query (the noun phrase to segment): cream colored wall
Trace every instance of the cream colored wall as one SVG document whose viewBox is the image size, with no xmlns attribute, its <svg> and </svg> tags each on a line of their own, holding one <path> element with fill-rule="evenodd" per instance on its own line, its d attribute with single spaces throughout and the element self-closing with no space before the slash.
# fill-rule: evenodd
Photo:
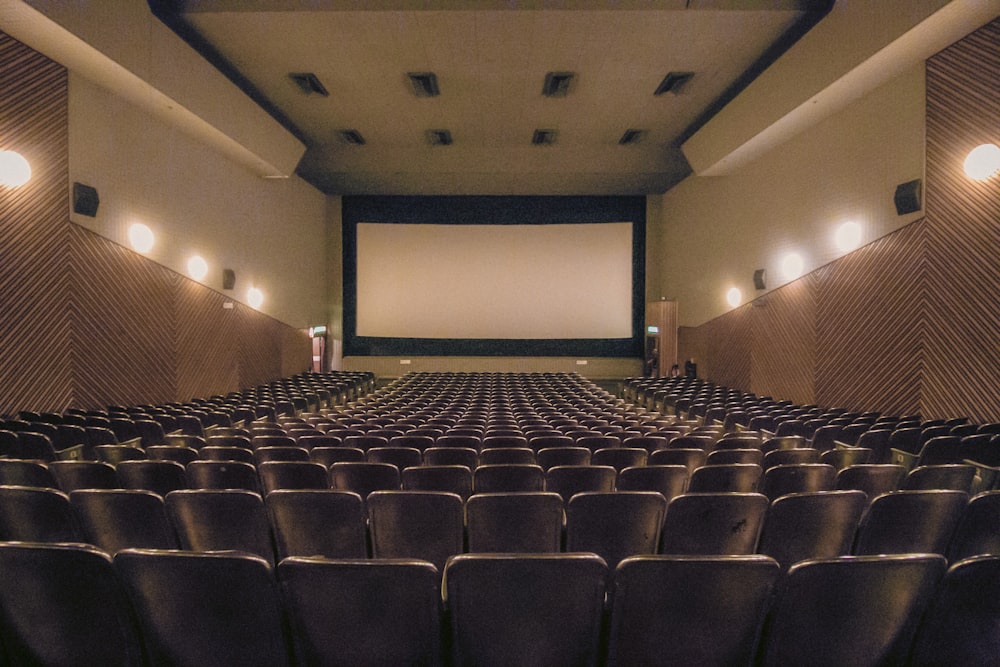
<svg viewBox="0 0 1000 667">
<path fill-rule="evenodd" d="M 328 333 L 327 337 L 328 355 L 331 370 L 343 370 L 343 274 L 342 200 L 341 196 L 328 196 L 326 214 L 327 264 L 326 277 L 327 283 Z"/>
<path fill-rule="evenodd" d="M 69 111 L 69 180 L 96 187 L 101 201 L 96 218 L 71 213 L 72 221 L 120 244 L 128 246 L 127 229 L 132 222 L 143 222 L 153 230 L 158 241 L 147 257 L 185 276 L 188 255 L 199 253 L 209 262 L 210 270 L 204 284 L 245 304 L 247 288 L 257 286 L 266 295 L 261 311 L 297 329 L 326 322 L 327 312 L 326 197 L 299 178 L 265 179 L 102 88 L 71 72 Z M 235 290 L 222 290 L 222 268 L 233 268 L 237 277 Z"/>
<path fill-rule="evenodd" d="M 924 64 L 916 66 L 837 113 L 727 176 L 701 177 L 693 175 L 662 196 L 661 218 L 649 226 L 649 244 L 660 282 L 651 292 L 678 299 L 680 326 L 697 326 L 730 310 L 724 296 L 730 286 L 740 287 L 746 301 L 765 294 L 754 289 L 753 271 L 765 268 L 769 290 L 788 282 L 780 276 L 780 262 L 785 253 L 796 250 L 805 260 L 805 274 L 845 254 L 835 248 L 832 235 L 841 223 L 852 220 L 862 225 L 864 245 L 923 216 L 922 211 L 898 217 L 893 200 L 896 185 L 924 176 Z"/>
</svg>

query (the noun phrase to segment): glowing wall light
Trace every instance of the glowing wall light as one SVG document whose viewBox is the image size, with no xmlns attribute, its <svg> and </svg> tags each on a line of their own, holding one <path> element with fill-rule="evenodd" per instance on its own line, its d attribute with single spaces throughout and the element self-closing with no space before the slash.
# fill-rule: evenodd
<svg viewBox="0 0 1000 667">
<path fill-rule="evenodd" d="M 782 260 L 781 266 L 783 277 L 787 280 L 794 280 L 802 275 L 804 268 L 804 260 L 799 254 L 793 252 L 786 255 Z"/>
<path fill-rule="evenodd" d="M 964 170 L 967 176 L 975 180 L 982 181 L 990 178 L 1000 172 L 1000 147 L 988 142 L 977 147 L 969 153 L 964 163 Z"/>
<path fill-rule="evenodd" d="M 31 176 L 31 166 L 25 158 L 15 151 L 4 150 L 0 152 L 0 185 L 11 187 L 18 187 L 27 183 Z"/>
<path fill-rule="evenodd" d="M 742 303 L 743 298 L 742 291 L 737 287 L 731 287 L 726 294 L 727 303 L 734 308 L 740 306 Z"/>
<path fill-rule="evenodd" d="M 188 259 L 187 266 L 187 270 L 190 277 L 197 281 L 202 281 L 206 276 L 208 272 L 208 265 L 205 259 L 198 255 L 193 255 Z"/>
<path fill-rule="evenodd" d="M 264 295 L 262 291 L 255 287 L 250 287 L 247 292 L 247 300 L 249 305 L 258 310 L 262 305 L 264 301 Z"/>
<path fill-rule="evenodd" d="M 856 248 L 860 245 L 862 238 L 862 230 L 861 225 L 856 222 L 848 221 L 839 226 L 835 234 L 835 243 L 838 249 L 843 252 L 847 252 Z"/>
<path fill-rule="evenodd" d="M 134 250 L 140 253 L 147 253 L 152 249 L 155 243 L 155 237 L 151 229 L 147 226 L 141 223 L 134 223 L 129 228 L 128 233 L 128 237 L 130 244 Z"/>
</svg>

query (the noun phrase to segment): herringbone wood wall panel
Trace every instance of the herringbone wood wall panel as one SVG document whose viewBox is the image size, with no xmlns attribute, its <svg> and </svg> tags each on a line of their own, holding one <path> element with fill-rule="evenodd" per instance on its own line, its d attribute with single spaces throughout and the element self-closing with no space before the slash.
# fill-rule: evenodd
<svg viewBox="0 0 1000 667">
<path fill-rule="evenodd" d="M 34 178 L 19 188 L 0 187 L 0 414 L 16 406 L 69 404 L 71 397 L 70 318 L 67 289 L 70 285 L 67 183 L 68 177 L 67 133 L 68 129 L 67 81 L 66 70 L 0 32 L 0 149 L 19 151 L 31 164 Z"/>
<path fill-rule="evenodd" d="M 700 365 L 704 376 L 718 383 L 794 401 L 898 414 L 920 413 L 926 417 L 968 416 L 975 421 L 1000 420 L 1000 178 L 977 184 L 966 177 L 961 168 L 967 152 L 980 143 L 997 140 L 996 130 L 1000 125 L 1000 22 L 996 20 L 928 60 L 925 217 L 763 297 L 764 307 L 743 306 L 702 326 L 681 330 L 682 359 L 696 350 L 708 357 Z M 754 359 L 748 370 L 746 354 Z"/>
<path fill-rule="evenodd" d="M 232 311 L 221 307 L 227 298 L 69 221 L 68 93 L 65 69 L 0 32 L 0 148 L 19 150 L 32 164 L 33 178 L 19 189 L 0 188 L 0 415 L 22 409 L 59 411 L 71 406 L 91 408 L 107 405 L 179 401 L 251 387 L 310 367 L 310 342 L 304 334 L 236 302 Z"/>
<path fill-rule="evenodd" d="M 928 60 L 927 69 L 927 232 L 929 252 L 926 257 L 925 365 L 922 392 L 922 412 L 929 414 L 964 414 L 984 418 L 1000 419 L 1000 175 L 983 182 L 975 182 L 964 175 L 962 164 L 968 152 L 978 144 L 1000 141 L 1000 18 Z"/>
</svg>

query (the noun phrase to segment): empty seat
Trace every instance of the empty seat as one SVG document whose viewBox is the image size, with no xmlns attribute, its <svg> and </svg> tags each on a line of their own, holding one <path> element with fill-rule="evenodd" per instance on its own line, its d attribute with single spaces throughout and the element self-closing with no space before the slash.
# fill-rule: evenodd
<svg viewBox="0 0 1000 667">
<path fill-rule="evenodd" d="M 421 465 L 422 461 L 422 451 L 416 448 L 388 446 L 389 447 L 374 447 L 369 449 L 366 454 L 366 460 L 370 462 L 387 463 L 394 465 L 401 471 L 408 467 L 417 466 Z"/>
<path fill-rule="evenodd" d="M 423 451 L 423 461 L 425 465 L 431 466 L 454 465 L 461 465 L 470 469 L 470 472 L 478 466 L 479 462 L 479 456 L 478 451 L 472 448 L 454 447 L 444 447 L 437 446 L 428 448 Z"/>
<path fill-rule="evenodd" d="M 651 452 L 647 460 L 647 465 L 684 465 L 688 470 L 689 475 L 697 468 L 703 466 L 707 461 L 707 454 L 703 449 L 691 448 L 665 449 Z"/>
<path fill-rule="evenodd" d="M 852 465 L 868 463 L 872 455 L 872 450 L 867 448 L 855 447 L 836 448 L 824 451 L 820 454 L 820 462 L 834 466 L 839 471 L 847 467 Z"/>
<path fill-rule="evenodd" d="M 756 640 L 772 590 L 779 575 L 778 563 L 765 556 L 662 556 L 648 555 L 631 557 L 622 561 L 613 577 L 610 593 L 610 619 L 607 661 L 609 667 L 634 665 L 653 666 L 726 665 L 751 664 Z"/>
<path fill-rule="evenodd" d="M 265 499 L 266 510 L 273 532 L 278 560 L 293 556 L 320 556 L 328 558 L 367 558 L 366 520 L 362 499 L 357 493 L 327 489 L 323 490 L 279 490 L 269 493 Z"/>
<path fill-rule="evenodd" d="M 276 461 L 299 462 L 305 462 L 310 460 L 310 454 L 308 450 L 302 447 L 288 446 L 267 446 L 263 447 L 258 447 L 253 450 L 253 462 L 258 465 L 264 462 Z"/>
<path fill-rule="evenodd" d="M 168 515 L 176 531 L 182 548 L 195 551 L 239 550 L 254 554 L 265 559 L 270 563 L 274 563 L 274 552 L 269 525 L 261 497 L 257 494 L 243 490 L 200 489 L 175 491 L 168 494 L 165 499 Z"/>
<path fill-rule="evenodd" d="M 808 559 L 831 558 L 850 554 L 855 534 L 862 515 L 868 504 L 866 495 L 859 491 L 823 491 L 812 493 L 801 493 L 785 495 L 773 501 L 764 522 L 757 551 L 773 558 L 785 569 L 794 563 Z"/>
<path fill-rule="evenodd" d="M 891 464 L 858 464 L 846 467 L 838 472 L 835 483 L 835 488 L 839 490 L 860 490 L 866 493 L 870 502 L 882 494 L 897 490 L 906 472 L 903 467 Z"/>
<path fill-rule="evenodd" d="M 253 451 L 245 447 L 208 445 L 202 448 L 199 452 L 201 459 L 213 461 L 236 461 L 253 465 L 254 461 Z"/>
<path fill-rule="evenodd" d="M 55 478 L 49 470 L 46 463 L 37 460 L 15 459 L 0 459 L 0 485 L 13 486 L 25 486 L 57 489 L 58 485 Z"/>
<path fill-rule="evenodd" d="M 114 467 L 106 463 L 94 461 L 53 461 L 48 464 L 49 470 L 55 478 L 59 488 L 66 493 L 79 489 L 92 488 L 112 489 L 119 486 Z"/>
<path fill-rule="evenodd" d="M 921 553 L 944 554 L 968 501 L 968 495 L 962 492 L 939 490 L 897 491 L 876 497 L 859 526 L 854 552 L 859 555 L 905 553 Z"/>
<path fill-rule="evenodd" d="M 473 493 L 520 492 L 533 492 L 542 491 L 544 486 L 545 474 L 539 465 L 507 464 L 496 464 L 494 465 L 481 465 L 474 471 L 473 484 Z"/>
<path fill-rule="evenodd" d="M 127 550 L 115 555 L 114 563 L 122 578 L 138 617 L 143 641 L 150 664 L 200 667 L 206 665 L 255 665 L 281 667 L 291 664 L 290 647 L 275 578 L 268 562 L 254 555 L 231 553 L 192 553 L 179 551 Z"/>
<path fill-rule="evenodd" d="M 70 503 L 85 540 L 110 554 L 130 548 L 174 549 L 179 548 L 177 537 L 168 517 L 162 497 L 151 491 L 132 489 L 84 489 L 70 493 Z"/>
<path fill-rule="evenodd" d="M 594 452 L 591 458 L 591 464 L 597 466 L 609 466 L 615 468 L 616 471 L 620 471 L 625 468 L 646 465 L 648 457 L 648 453 L 645 449 L 635 448 L 618 447 L 602 449 Z"/>
<path fill-rule="evenodd" d="M 199 460 L 191 462 L 186 468 L 186 474 L 190 489 L 241 489 L 260 494 L 260 487 L 256 468 L 251 464 L 238 461 L 207 461 Z"/>
<path fill-rule="evenodd" d="M 912 665 L 962 665 L 966 667 L 985 667 L 997 664 L 1000 653 L 1000 555 L 972 557 L 954 564 L 946 573 L 931 602 L 917 631 L 910 659 Z"/>
<path fill-rule="evenodd" d="M 687 555 L 742 555 L 754 553 L 768 507 L 768 499 L 761 494 L 751 493 L 690 493 L 676 497 L 668 503 L 662 534 L 660 552 L 664 554 Z"/>
<path fill-rule="evenodd" d="M 414 491 L 437 491 L 453 493 L 459 495 L 464 501 L 468 499 L 472 493 L 472 471 L 464 465 L 428 465 L 417 467 L 410 467 L 403 470 L 401 474 L 402 489 Z M 446 448 L 442 451 L 460 451 L 462 450 Z"/>
<path fill-rule="evenodd" d="M 808 447 L 800 447 L 791 449 L 777 449 L 765 453 L 763 457 L 762 468 L 766 471 L 771 468 L 780 465 L 815 463 L 819 462 L 820 454 L 818 450 Z"/>
<path fill-rule="evenodd" d="M 939 465 L 925 465 L 915 468 L 909 472 L 900 484 L 900 490 L 944 489 L 962 491 L 969 494 L 973 486 L 976 474 L 976 469 L 973 465 L 955 464 L 943 464 Z"/>
<path fill-rule="evenodd" d="M 514 464 L 525 465 L 532 465 L 536 464 L 536 458 L 535 451 L 527 447 L 495 447 L 484 449 L 480 455 L 480 465 Z"/>
<path fill-rule="evenodd" d="M 570 552 L 591 552 L 601 556 L 612 572 L 622 559 L 632 555 L 657 553 L 661 530 L 667 504 L 665 498 L 657 492 L 634 491 L 620 491 L 611 493 L 580 493 L 573 496 L 566 505 L 566 550 Z"/>
<path fill-rule="evenodd" d="M 115 471 L 121 486 L 127 489 L 143 489 L 164 496 L 171 491 L 187 488 L 187 479 L 185 467 L 178 462 L 167 460 L 135 460 L 121 462 L 116 467 Z"/>
<path fill-rule="evenodd" d="M 945 569 L 945 560 L 941 556 L 908 554 L 891 556 L 843 557 L 835 559 L 806 561 L 793 565 L 789 570 L 768 615 L 763 632 L 758 664 L 765 666 L 810 665 L 818 667 L 851 665 L 868 666 L 906 664 L 906 656 L 915 627 Z"/>
<path fill-rule="evenodd" d="M 350 462 L 357 463 L 366 462 L 366 454 L 362 449 L 339 446 L 317 446 L 310 450 L 310 460 L 321 464 L 328 468 L 335 463 L 346 462 Z"/>
<path fill-rule="evenodd" d="M 834 488 L 836 476 L 836 469 L 830 465 L 814 463 L 779 465 L 765 471 L 761 485 L 761 492 L 771 500 L 790 493 L 803 493 L 830 490 Z"/>
<path fill-rule="evenodd" d="M 109 556 L 95 548 L 83 545 L 0 544 L 0 635 L 9 664 L 28 665 L 100 665 L 128 667 L 144 664 L 137 623 L 131 606 Z"/>
<path fill-rule="evenodd" d="M 586 465 L 588 466 L 554 466 L 545 473 L 544 486 L 545 491 L 553 492 L 559 494 L 564 502 L 568 502 L 573 495 L 583 492 L 610 492 L 614 490 L 617 476 L 616 470 L 610 466 Z"/>
<path fill-rule="evenodd" d="M 476 494 L 470 497 L 466 506 L 468 552 L 560 552 L 563 517 L 563 500 L 558 494 L 549 492 L 533 493 L 490 493 Z"/>
<path fill-rule="evenodd" d="M 393 465 L 385 463 L 359 462 L 338 462 L 331 465 L 329 469 L 330 479 L 332 488 L 356 492 L 365 500 L 371 492 L 382 490 L 399 490 L 401 485 L 399 469 Z"/>
<path fill-rule="evenodd" d="M 757 491 L 762 475 L 762 466 L 751 464 L 728 464 L 726 465 L 706 465 L 694 470 L 691 475 L 688 487 L 688 493 L 753 493 Z"/>
<path fill-rule="evenodd" d="M 602 612 L 606 587 L 607 567 L 598 556 L 591 554 L 461 554 L 449 560 L 444 575 L 443 592 L 450 622 L 450 638 L 455 666 L 518 665 L 522 667 L 550 667 L 554 665 L 597 665 Z"/>
<path fill-rule="evenodd" d="M 281 561 L 276 570 L 288 613 L 297 661 L 301 664 L 352 667 L 379 667 L 383 665 L 440 665 L 440 572 L 428 563 L 416 560 L 366 561 L 307 558 L 292 558 Z"/>
<path fill-rule="evenodd" d="M 761 465 L 763 458 L 763 454 L 760 449 L 721 448 L 709 453 L 704 465 L 750 464 Z"/>
<path fill-rule="evenodd" d="M 463 551 L 464 519 L 462 499 L 458 495 L 443 492 L 407 491 L 375 491 L 368 498 L 367 505 L 373 558 L 401 558 L 426 560 L 442 571 L 448 558 Z"/>
<path fill-rule="evenodd" d="M 141 460 L 147 458 L 145 451 L 138 446 L 121 444 L 110 444 L 106 445 L 100 445 L 93 447 L 98 459 L 113 466 L 122 461 L 129 460 Z"/>
<path fill-rule="evenodd" d="M 262 490 L 264 494 L 280 489 L 325 489 L 330 488 L 328 473 L 328 469 L 321 464 L 308 461 L 269 461 L 259 464 L 257 468 Z"/>
<path fill-rule="evenodd" d="M 949 561 L 953 563 L 959 560 L 973 556 L 987 554 L 1000 554 L 1000 495 L 1000 491 L 989 491 L 974 496 L 966 506 L 949 544 L 947 554 Z"/>
<path fill-rule="evenodd" d="M 146 451 L 148 459 L 155 460 L 167 460 L 176 462 L 184 465 L 198 459 L 200 455 L 198 448 L 187 446 L 161 445 L 148 447 Z"/>
<path fill-rule="evenodd" d="M 616 483 L 616 491 L 652 491 L 660 493 L 668 502 L 675 497 L 685 492 L 688 480 L 688 472 L 686 467 L 681 465 L 648 465 L 644 466 L 626 468 L 619 472 Z"/>
<path fill-rule="evenodd" d="M 66 494 L 58 490 L 33 487 L 11 486 L 0 486 L 0 541 L 47 542 L 82 542 L 82 535 Z"/>
<path fill-rule="evenodd" d="M 571 446 L 560 446 L 558 447 L 549 447 L 538 450 L 536 456 L 537 463 L 546 471 L 550 468 L 559 465 L 587 465 L 591 463 L 591 450 L 585 447 Z"/>
</svg>

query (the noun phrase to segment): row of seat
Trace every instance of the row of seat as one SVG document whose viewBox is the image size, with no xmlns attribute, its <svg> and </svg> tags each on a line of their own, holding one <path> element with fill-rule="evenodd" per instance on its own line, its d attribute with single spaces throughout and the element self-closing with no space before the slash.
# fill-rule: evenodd
<svg viewBox="0 0 1000 667">
<path fill-rule="evenodd" d="M 188 665 L 345 665 L 519 665 L 530 667 L 617 665 L 939 665 L 993 665 L 1000 648 L 1000 555 L 966 559 L 947 569 L 943 557 L 923 554 L 825 559 L 801 562 L 784 572 L 767 556 L 692 557 L 644 556 L 628 558 L 612 569 L 595 554 L 468 554 L 451 557 L 442 570 L 420 560 L 367 561 L 290 557 L 273 568 L 264 560 L 247 554 L 126 549 L 113 557 L 86 545 L 0 543 L 0 632 L 8 661 L 13 664 Z"/>
<path fill-rule="evenodd" d="M 289 556 L 420 558 L 441 567 L 449 556 L 465 552 L 535 552 L 586 551 L 597 553 L 611 566 L 630 555 L 658 553 L 695 555 L 760 553 L 773 557 L 784 567 L 809 558 L 915 552 L 938 553 L 953 561 L 973 555 L 1000 553 L 1000 491 L 972 497 L 956 491 L 900 491 L 877 497 L 871 504 L 861 491 L 838 491 L 789 494 L 772 501 L 753 493 L 681 494 L 668 501 L 660 493 L 627 491 L 579 493 L 566 501 L 553 492 L 473 494 L 466 502 L 450 492 L 377 491 L 364 498 L 355 493 L 332 490 L 278 490 L 264 496 L 244 490 L 181 490 L 162 496 L 141 490 L 81 490 L 66 494 L 49 489 L 0 485 L 0 540 L 46 542 L 85 541 L 112 553 L 128 548 L 182 548 L 190 550 L 246 550 L 273 562 Z"/>
</svg>

